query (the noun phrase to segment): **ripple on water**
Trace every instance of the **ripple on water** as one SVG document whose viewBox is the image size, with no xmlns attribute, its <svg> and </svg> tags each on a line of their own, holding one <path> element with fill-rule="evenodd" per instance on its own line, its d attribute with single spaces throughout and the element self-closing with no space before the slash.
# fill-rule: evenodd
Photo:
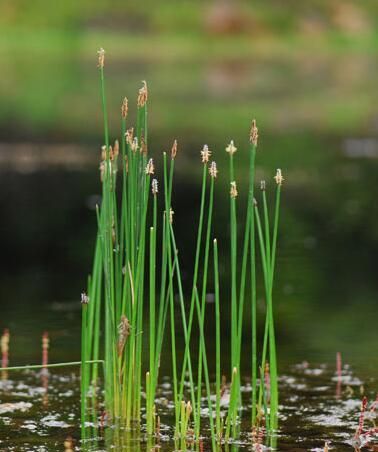
<svg viewBox="0 0 378 452">
<path fill-rule="evenodd" d="M 343 369 L 341 379 L 335 377 L 334 369 L 323 366 L 312 367 L 307 362 L 292 367 L 280 377 L 280 430 L 277 436 L 277 451 L 303 450 L 323 452 L 325 441 L 329 441 L 329 450 L 351 451 L 357 440 L 361 445 L 378 441 L 377 436 L 363 435 L 356 440 L 354 436 L 358 425 L 363 387 L 363 382 L 347 367 Z M 78 375 L 74 373 L 57 372 L 46 375 L 30 372 L 20 374 L 13 380 L 0 380 L 0 450 L 19 451 L 62 451 L 65 437 L 72 436 L 76 445 L 80 446 L 80 388 Z M 164 378 L 158 389 L 156 404 L 161 420 L 160 429 L 160 448 L 162 452 L 172 450 L 173 418 L 172 388 L 169 378 Z M 91 417 L 86 425 L 87 438 L 85 442 L 87 451 L 118 450 L 114 429 L 101 429 L 101 412 L 103 408 L 100 403 L 99 413 Z M 250 415 L 251 407 L 246 403 L 242 412 L 240 440 L 234 442 L 235 450 L 241 451 L 254 450 L 262 452 L 271 449 L 263 444 L 254 447 L 251 442 Z M 134 451 L 139 450 L 136 445 L 146 444 L 145 430 L 141 429 L 140 433 L 122 431 L 122 450 Z M 247 378 L 242 387 L 242 397 L 247 401 L 251 396 L 251 384 Z M 207 399 L 203 398 L 204 433 L 208 428 L 208 416 Z M 373 425 L 376 414 L 367 410 L 365 418 L 366 429 Z M 227 409 L 229 392 L 225 390 L 221 409 Z M 377 388 L 376 381 L 369 381 L 367 387 Z M 204 450 L 210 450 L 208 442 L 205 438 Z M 372 400 L 375 396 L 371 390 L 367 395 Z"/>
</svg>

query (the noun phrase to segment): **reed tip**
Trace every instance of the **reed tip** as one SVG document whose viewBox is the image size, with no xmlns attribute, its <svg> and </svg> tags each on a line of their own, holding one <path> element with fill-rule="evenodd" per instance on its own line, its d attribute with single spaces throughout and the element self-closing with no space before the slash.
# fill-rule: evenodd
<svg viewBox="0 0 378 452">
<path fill-rule="evenodd" d="M 218 171 L 217 166 L 215 161 L 212 161 L 209 169 L 209 173 L 212 178 L 216 178 L 218 173 Z"/>
<path fill-rule="evenodd" d="M 148 162 L 145 169 L 145 173 L 148 175 L 153 175 L 155 170 L 154 163 L 152 158 L 151 157 L 148 161 Z"/>
<path fill-rule="evenodd" d="M 258 204 L 256 198 L 253 198 L 253 203 L 254 207 L 257 207 Z"/>
<path fill-rule="evenodd" d="M 128 112 L 128 100 L 126 96 L 123 100 L 121 108 L 121 112 L 122 118 L 126 119 Z"/>
<path fill-rule="evenodd" d="M 174 212 L 172 208 L 170 208 L 169 215 L 169 220 L 172 225 L 173 222 L 173 218 Z"/>
<path fill-rule="evenodd" d="M 250 133 L 250 142 L 255 146 L 257 146 L 258 140 L 258 129 L 256 125 L 256 121 L 254 118 L 252 121 Z"/>
<path fill-rule="evenodd" d="M 139 108 L 144 107 L 147 101 L 148 97 L 148 92 L 147 85 L 146 81 L 142 81 L 142 86 L 139 90 L 138 96 L 137 105 Z"/>
<path fill-rule="evenodd" d="M 158 191 L 158 181 L 155 177 L 152 181 L 151 185 L 152 189 L 152 193 L 154 196 L 157 195 Z"/>
<path fill-rule="evenodd" d="M 274 177 L 275 181 L 276 181 L 277 185 L 281 186 L 283 182 L 285 179 L 283 178 L 281 169 L 277 169 L 276 174 Z"/>
<path fill-rule="evenodd" d="M 89 301 L 89 296 L 85 293 L 87 292 L 82 292 L 81 295 L 81 304 L 84 305 L 88 305 Z"/>
<path fill-rule="evenodd" d="M 206 164 L 206 162 L 207 164 L 212 153 L 211 152 L 209 149 L 208 145 L 205 144 L 202 149 L 201 152 L 202 163 Z"/>
<path fill-rule="evenodd" d="M 235 198 L 239 195 L 238 194 L 237 188 L 236 181 L 233 181 L 231 182 L 230 183 L 230 192 L 231 198 Z"/>
<path fill-rule="evenodd" d="M 217 239 L 215 238 L 214 237 L 213 242 L 216 246 L 217 242 Z"/>
<path fill-rule="evenodd" d="M 237 149 L 234 144 L 234 142 L 235 141 L 231 140 L 227 147 L 225 149 L 227 153 L 231 156 L 237 151 Z"/>
<path fill-rule="evenodd" d="M 178 148 L 177 140 L 175 139 L 172 146 L 171 151 L 171 158 L 174 159 L 176 157 Z"/>
<path fill-rule="evenodd" d="M 260 183 L 260 189 L 263 191 L 267 190 L 266 189 L 266 184 L 265 180 L 261 180 Z"/>
<path fill-rule="evenodd" d="M 103 68 L 104 66 L 105 54 L 105 50 L 101 47 L 98 51 L 98 66 L 99 68 Z"/>
</svg>

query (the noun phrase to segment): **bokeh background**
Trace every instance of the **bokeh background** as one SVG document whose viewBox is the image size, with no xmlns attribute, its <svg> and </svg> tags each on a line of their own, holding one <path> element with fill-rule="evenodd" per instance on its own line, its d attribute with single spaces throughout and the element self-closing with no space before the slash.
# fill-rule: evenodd
<svg viewBox="0 0 378 452">
<path fill-rule="evenodd" d="M 179 143 L 174 211 L 183 259 L 189 270 L 192 257 L 191 225 L 196 221 L 200 173 L 199 152 L 205 142 L 213 151 L 220 170 L 216 233 L 222 238 L 225 262 L 227 258 L 227 231 L 222 226 L 227 215 L 227 173 L 225 145 L 233 138 L 237 147 L 237 175 L 242 199 L 245 193 L 248 133 L 253 116 L 259 124 L 258 178 L 265 178 L 272 190 L 275 168 L 282 168 L 285 178 L 276 293 L 279 350 L 282 363 L 302 361 L 333 361 L 337 350 L 358 370 L 372 375 L 377 367 L 377 338 L 378 291 L 377 270 L 378 234 L 377 172 L 378 168 L 378 92 L 377 88 L 378 4 L 375 0 L 314 0 L 204 1 L 196 0 L 92 1 L 2 0 L 0 20 L 0 246 L 2 258 L 0 262 L 0 328 L 11 328 L 11 363 L 39 361 L 41 333 L 50 330 L 52 361 L 79 357 L 79 297 L 90 269 L 96 228 L 94 208 L 99 192 L 98 168 L 102 131 L 96 51 L 103 46 L 106 51 L 107 94 L 112 136 L 118 138 L 120 104 L 125 95 L 129 97 L 132 123 L 140 80 L 148 80 L 149 90 L 150 151 L 158 163 L 163 150 L 169 150 L 174 137 Z"/>
</svg>

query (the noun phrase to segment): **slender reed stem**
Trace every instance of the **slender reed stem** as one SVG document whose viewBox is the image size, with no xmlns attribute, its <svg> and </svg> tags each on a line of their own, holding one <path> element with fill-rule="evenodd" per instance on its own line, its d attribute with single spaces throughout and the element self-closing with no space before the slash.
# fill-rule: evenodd
<svg viewBox="0 0 378 452">
<path fill-rule="evenodd" d="M 219 281 L 218 250 L 217 241 L 215 238 L 213 243 L 214 263 L 214 277 L 215 299 L 215 308 L 216 330 L 216 428 L 218 441 L 220 441 L 222 435 L 221 422 L 220 409 L 221 387 L 221 368 L 220 347 L 221 343 L 220 332 L 220 313 L 219 290 Z"/>
</svg>

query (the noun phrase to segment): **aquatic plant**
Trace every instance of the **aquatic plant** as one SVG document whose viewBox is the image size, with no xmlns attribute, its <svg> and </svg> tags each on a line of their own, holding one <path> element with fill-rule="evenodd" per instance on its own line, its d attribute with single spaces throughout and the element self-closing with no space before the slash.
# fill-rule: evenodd
<svg viewBox="0 0 378 452">
<path fill-rule="evenodd" d="M 128 427 L 141 424 L 142 389 L 145 388 L 146 429 L 149 436 L 158 435 L 160 424 L 155 401 L 158 388 L 161 352 L 164 340 L 170 340 L 173 403 L 175 420 L 175 438 L 183 451 L 190 436 L 200 441 L 202 420 L 206 417 L 210 429 L 212 448 L 216 449 L 218 443 L 237 437 L 240 412 L 242 406 L 241 381 L 244 311 L 247 299 L 251 306 L 252 350 L 252 425 L 261 429 L 263 421 L 270 432 L 277 428 L 278 388 L 273 300 L 273 291 L 278 231 L 281 187 L 283 180 L 281 169 L 276 172 L 276 194 L 272 231 L 270 227 L 266 184 L 262 182 L 263 223 L 255 196 L 255 163 L 258 140 L 256 120 L 252 122 L 249 143 L 249 184 L 246 209 L 241 209 L 238 199 L 239 190 L 234 161 L 237 148 L 232 140 L 226 148 L 229 158 L 230 242 L 229 246 L 231 363 L 229 392 L 230 398 L 226 414 L 221 409 L 221 342 L 221 317 L 226 312 L 220 285 L 218 242 L 214 237 L 213 227 L 215 214 L 214 199 L 218 169 L 215 161 L 210 161 L 212 152 L 206 144 L 200 152 L 202 167 L 201 195 L 190 296 L 186 297 L 183 289 L 181 266 L 174 225 L 174 212 L 172 199 L 175 162 L 179 146 L 175 139 L 169 156 L 163 152 L 162 185 L 162 212 L 159 208 L 160 185 L 155 175 L 155 164 L 149 153 L 147 110 L 148 106 L 148 89 L 145 81 L 138 93 L 136 128 L 128 128 L 128 102 L 126 98 L 121 102 L 120 121 L 120 140 L 110 144 L 104 73 L 106 52 L 102 49 L 97 53 L 104 128 L 104 144 L 101 150 L 100 177 L 102 192 L 101 203 L 96 209 L 98 231 L 95 246 L 92 273 L 88 280 L 87 292 L 82 294 L 82 356 L 81 367 L 82 421 L 99 384 L 98 373 L 99 355 L 104 354 L 104 387 L 106 415 L 112 423 Z M 260 249 L 266 304 L 266 316 L 260 368 L 258 365 L 256 288 L 256 238 Z M 205 331 L 206 298 L 209 290 L 214 292 L 215 346 L 215 388 L 211 379 Z M 178 333 L 184 336 L 184 356 L 177 353 L 176 340 Z M 238 209 L 244 211 L 244 228 L 243 241 L 238 236 L 240 217 Z M 194 350 L 192 333 L 198 331 L 198 349 Z M 142 357 L 148 354 L 148 368 L 142 366 Z M 194 370 L 192 359 L 193 352 L 198 359 Z M 213 287 L 209 288 L 209 273 L 213 278 Z M 265 378 L 265 370 L 269 366 L 269 378 Z M 206 415 L 203 404 L 204 394 L 206 402 Z"/>
</svg>

